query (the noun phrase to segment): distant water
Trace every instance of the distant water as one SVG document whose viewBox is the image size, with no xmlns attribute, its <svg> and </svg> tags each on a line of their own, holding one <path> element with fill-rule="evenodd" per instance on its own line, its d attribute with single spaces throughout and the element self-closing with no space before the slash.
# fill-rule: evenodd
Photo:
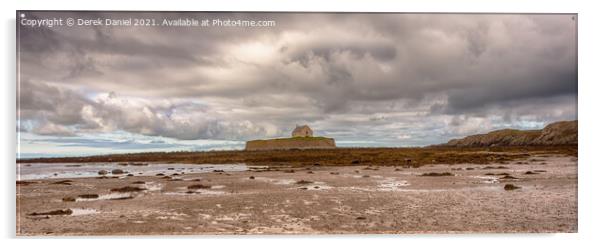
<svg viewBox="0 0 602 247">
<path fill-rule="evenodd" d="M 119 165 L 119 163 L 17 163 L 17 180 L 47 179 L 62 178 L 73 178 L 94 177 L 101 176 L 97 173 L 101 170 L 108 171 L 110 177 L 112 169 L 120 169 L 136 176 L 153 176 L 160 172 L 166 175 L 183 172 L 188 173 L 203 173 L 212 172 L 215 170 L 222 170 L 226 172 L 246 171 L 250 167 L 244 164 L 221 164 L 217 165 L 207 164 L 177 164 L 155 163 L 149 163 L 145 166 Z M 118 176 L 124 176 L 128 174 L 122 174 Z"/>
</svg>

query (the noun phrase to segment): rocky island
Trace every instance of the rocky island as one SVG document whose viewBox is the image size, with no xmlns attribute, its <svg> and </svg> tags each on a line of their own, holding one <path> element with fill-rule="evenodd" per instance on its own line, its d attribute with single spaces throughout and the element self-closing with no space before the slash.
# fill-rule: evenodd
<svg viewBox="0 0 602 247">
<path fill-rule="evenodd" d="M 333 138 L 321 137 L 314 137 L 313 132 L 309 126 L 304 125 L 302 126 L 298 126 L 294 129 L 290 138 L 283 138 L 263 140 L 254 140 L 246 142 L 245 150 L 249 151 L 266 150 L 280 150 L 303 149 L 319 149 L 336 148 L 335 140 Z"/>
</svg>

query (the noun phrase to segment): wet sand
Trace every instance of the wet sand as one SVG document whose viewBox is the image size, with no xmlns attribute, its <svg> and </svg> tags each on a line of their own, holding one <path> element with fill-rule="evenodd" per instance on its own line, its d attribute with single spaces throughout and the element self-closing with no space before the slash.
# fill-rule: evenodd
<svg viewBox="0 0 602 247">
<path fill-rule="evenodd" d="M 399 166 L 333 166 L 279 167 L 275 170 L 255 169 L 249 171 L 198 173 L 184 173 L 171 171 L 163 176 L 128 176 L 124 174 L 114 178 L 77 178 L 29 180 L 17 184 L 17 235 L 177 235 L 200 234 L 317 234 L 442 233 L 535 232 L 577 232 L 577 158 L 567 156 L 533 156 L 526 160 L 519 160 L 504 164 L 478 164 L 430 165 L 414 168 L 403 168 Z M 452 176 L 423 176 L 426 172 L 439 174 L 449 172 Z M 506 183 L 521 187 L 514 190 L 504 190 Z M 507 175 L 514 178 L 502 178 Z"/>
</svg>

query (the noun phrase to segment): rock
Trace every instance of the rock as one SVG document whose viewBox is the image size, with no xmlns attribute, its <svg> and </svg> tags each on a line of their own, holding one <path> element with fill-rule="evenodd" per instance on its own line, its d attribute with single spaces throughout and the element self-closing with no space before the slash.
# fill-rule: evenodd
<svg viewBox="0 0 602 247">
<path fill-rule="evenodd" d="M 104 170 L 100 170 L 98 173 L 98 175 L 104 175 L 108 174 L 108 171 Z"/>
<path fill-rule="evenodd" d="M 26 185 L 34 184 L 37 182 L 23 181 L 19 181 L 21 180 L 17 181 L 16 180 L 16 185 L 21 185 L 25 186 Z"/>
<path fill-rule="evenodd" d="M 436 172 L 432 172 L 428 173 L 424 173 L 420 176 L 454 176 L 454 174 L 447 172 L 438 173 Z"/>
<path fill-rule="evenodd" d="M 74 181 L 70 180 L 60 180 L 62 181 L 58 181 L 51 184 L 64 185 L 72 185 L 70 184 Z"/>
<path fill-rule="evenodd" d="M 57 210 L 46 212 L 39 213 L 35 212 L 28 214 L 32 216 L 47 215 L 70 215 L 73 213 L 71 209 L 68 209 L 64 210 Z"/>
<path fill-rule="evenodd" d="M 62 200 L 62 201 L 67 202 L 75 202 L 76 200 L 75 198 L 71 197 L 64 197 Z"/>
<path fill-rule="evenodd" d="M 97 194 L 83 194 L 78 196 L 79 198 L 88 199 L 95 199 L 99 198 L 99 195 Z"/>
<path fill-rule="evenodd" d="M 124 171 L 120 169 L 114 169 L 110 172 L 115 175 L 122 174 L 124 173 Z"/>
<path fill-rule="evenodd" d="M 506 175 L 500 178 L 501 179 L 519 179 L 510 175 Z"/>
<path fill-rule="evenodd" d="M 109 199 L 111 200 L 124 200 L 133 199 L 134 197 L 130 195 L 130 196 L 120 197 L 114 198 Z"/>
<path fill-rule="evenodd" d="M 483 167 L 480 169 L 485 170 L 498 169 L 494 166 L 487 166 Z"/>
<path fill-rule="evenodd" d="M 191 185 L 186 188 L 190 190 L 205 189 L 209 189 L 212 187 L 208 185 L 198 184 L 194 184 L 196 185 Z"/>
<path fill-rule="evenodd" d="M 110 191 L 113 192 L 137 192 L 147 190 L 144 188 L 134 187 L 130 186 L 126 186 L 124 187 L 111 189 Z"/>
<path fill-rule="evenodd" d="M 506 190 L 506 191 L 519 189 L 521 187 L 516 186 L 512 184 L 507 184 L 504 186 L 504 190 Z"/>
<path fill-rule="evenodd" d="M 254 176 L 250 176 L 249 179 L 255 179 L 255 177 Z"/>
</svg>

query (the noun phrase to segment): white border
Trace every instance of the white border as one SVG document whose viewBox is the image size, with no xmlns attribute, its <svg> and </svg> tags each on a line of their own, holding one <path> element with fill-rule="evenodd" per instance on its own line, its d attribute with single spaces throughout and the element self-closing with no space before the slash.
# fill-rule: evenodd
<svg viewBox="0 0 602 247">
<path fill-rule="evenodd" d="M 600 37 L 601 9 L 596 8 L 595 2 L 562 1 L 470 0 L 452 1 L 446 0 L 399 1 L 317 0 L 291 1 L 275 0 L 247 1 L 243 0 L 223 1 L 187 1 L 183 0 L 149 1 L 102 0 L 98 1 L 55 0 L 24 0 L 12 2 L 2 1 L 0 11 L 2 15 L 2 43 L 0 54 L 4 55 L 0 67 L 4 76 L 2 92 L 2 119 L 0 124 L 4 133 L 1 147 L 3 186 L 2 221 L 3 246 L 80 246 L 84 245 L 101 246 L 119 244 L 152 246 L 183 245 L 224 245 L 298 246 L 319 245 L 374 246 L 380 244 L 395 244 L 429 246 L 518 246 L 529 245 L 546 246 L 592 245 L 601 244 L 601 214 L 602 206 L 598 188 L 602 188 L 602 163 L 598 154 L 602 142 L 600 115 L 601 98 L 600 55 Z M 579 17 L 579 82 L 578 107 L 580 132 L 579 173 L 579 234 L 509 234 L 439 235 L 321 236 L 299 237 L 290 236 L 206 237 L 147 237 L 122 239 L 110 238 L 76 238 L 72 241 L 39 239 L 14 239 L 15 229 L 15 197 L 14 168 L 16 136 L 15 117 L 15 13 L 16 9 L 27 10 L 148 10 L 224 11 L 322 11 L 365 12 L 369 11 L 404 12 L 443 12 L 578 13 Z"/>
</svg>

